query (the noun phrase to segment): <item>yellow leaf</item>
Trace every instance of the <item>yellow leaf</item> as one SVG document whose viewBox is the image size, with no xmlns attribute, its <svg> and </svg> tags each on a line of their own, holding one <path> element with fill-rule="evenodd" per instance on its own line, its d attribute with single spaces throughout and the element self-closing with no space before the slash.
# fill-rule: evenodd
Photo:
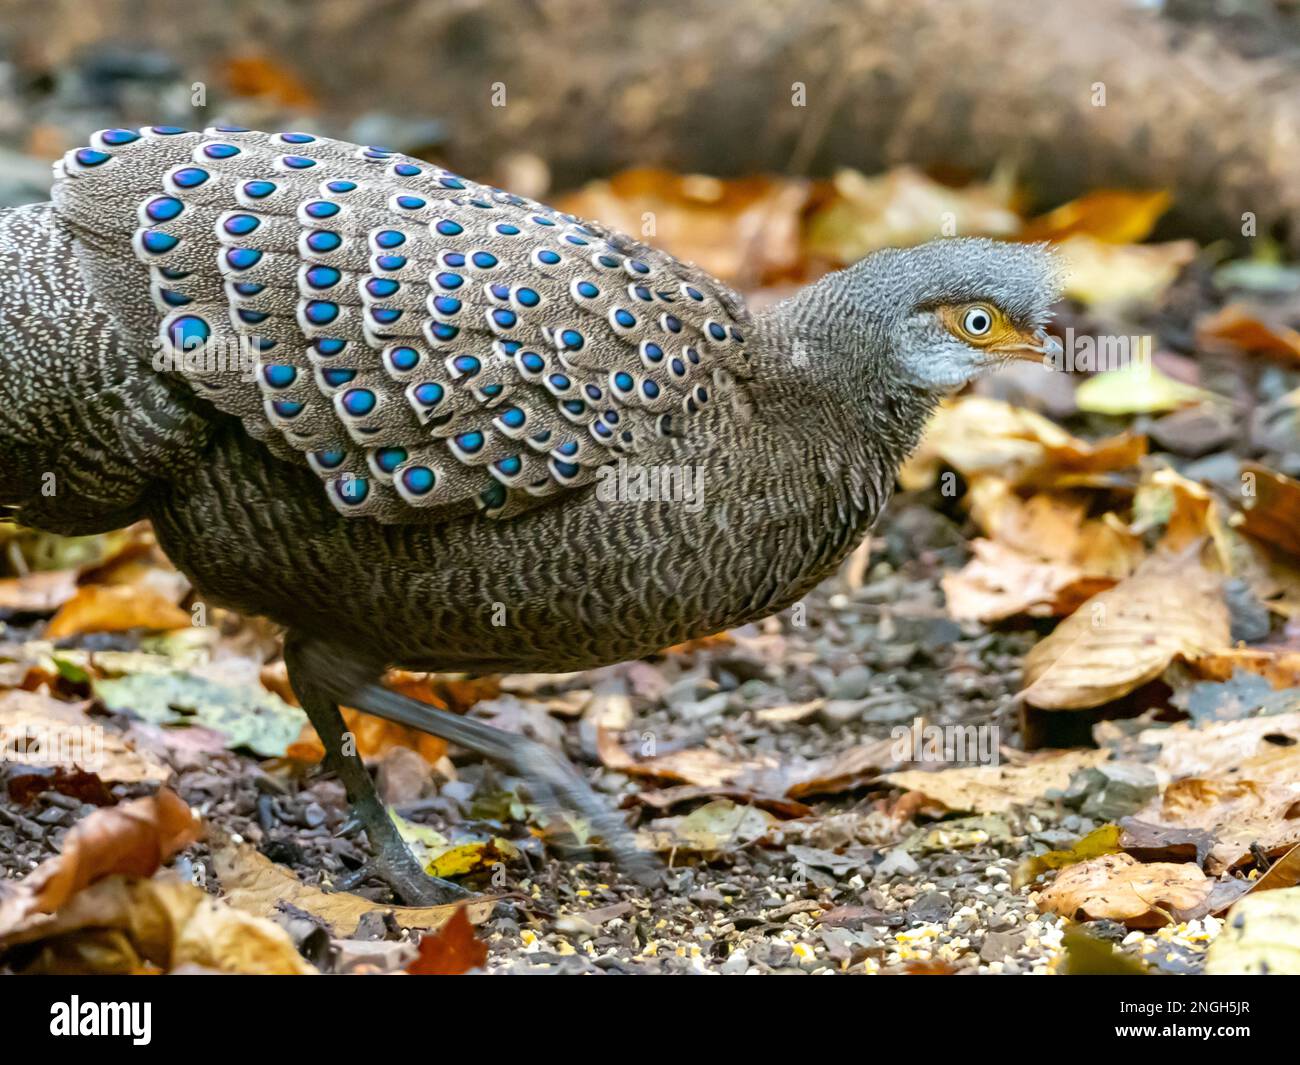
<svg viewBox="0 0 1300 1065">
<path fill-rule="evenodd" d="M 1218 398 L 1214 394 L 1176 380 L 1163 373 L 1152 363 L 1134 363 L 1121 369 L 1097 374 L 1082 382 L 1075 391 L 1075 401 L 1079 409 L 1086 412 L 1118 416 L 1169 411 L 1202 402 L 1213 402 Z"/>
<path fill-rule="evenodd" d="M 1084 234 L 1108 243 L 1129 244 L 1140 242 L 1148 237 L 1160 217 L 1169 207 L 1172 199 L 1166 190 L 1146 191 L 1099 189 L 1086 194 L 1026 223 L 1018 238 L 1022 240 L 1060 240 L 1076 234 Z"/>
</svg>

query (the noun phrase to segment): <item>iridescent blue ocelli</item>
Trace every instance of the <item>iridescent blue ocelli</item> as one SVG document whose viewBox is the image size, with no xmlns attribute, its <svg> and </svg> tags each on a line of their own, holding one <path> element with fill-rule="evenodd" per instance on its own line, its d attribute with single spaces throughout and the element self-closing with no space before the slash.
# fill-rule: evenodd
<svg viewBox="0 0 1300 1065">
<path fill-rule="evenodd" d="M 211 337 L 211 328 L 206 320 L 196 315 L 189 314 L 176 317 L 168 326 L 168 335 L 173 347 L 178 350 L 187 351 L 204 344 Z"/>
<path fill-rule="evenodd" d="M 322 371 L 322 378 L 329 387 L 337 388 L 347 384 L 354 380 L 357 375 L 358 370 L 347 368 L 339 369 L 326 369 Z"/>
<path fill-rule="evenodd" d="M 260 219 L 253 215 L 245 214 L 238 214 L 228 217 L 225 221 L 223 227 L 226 233 L 236 236 L 244 236 L 254 231 L 260 224 Z"/>
<path fill-rule="evenodd" d="M 365 284 L 366 290 L 372 296 L 378 298 L 386 298 L 392 296 L 400 290 L 400 283 L 392 279 L 380 278 L 369 278 Z"/>
<path fill-rule="evenodd" d="M 413 390 L 414 397 L 421 405 L 429 407 L 435 406 L 442 401 L 445 395 L 445 390 L 442 385 L 434 382 L 427 382 L 419 385 Z"/>
<path fill-rule="evenodd" d="M 310 168 L 317 164 L 314 159 L 297 156 L 282 156 L 281 161 L 284 166 L 288 168 L 298 170 Z"/>
<path fill-rule="evenodd" d="M 308 321 L 315 325 L 322 325 L 330 323 L 338 317 L 339 311 L 338 305 L 329 301 L 308 301 L 304 312 Z"/>
<path fill-rule="evenodd" d="M 207 171 L 197 167 L 184 167 L 174 172 L 171 176 L 172 183 L 180 188 L 194 188 L 203 184 L 211 177 Z"/>
<path fill-rule="evenodd" d="M 162 254 L 175 248 L 179 243 L 179 238 L 169 234 L 153 230 L 145 230 L 142 235 L 141 242 L 145 250 L 152 254 Z"/>
<path fill-rule="evenodd" d="M 223 143 L 205 145 L 203 151 L 204 155 L 212 159 L 220 160 L 230 158 L 236 155 L 240 154 L 240 149 L 235 145 Z"/>
<path fill-rule="evenodd" d="M 304 208 L 306 215 L 316 219 L 330 218 L 338 214 L 340 210 L 339 204 L 325 200 L 311 201 Z"/>
<path fill-rule="evenodd" d="M 408 456 L 406 449 L 399 447 L 386 447 L 375 450 L 375 464 L 386 473 L 392 473 L 399 465 L 407 460 Z"/>
<path fill-rule="evenodd" d="M 341 272 L 333 267 L 317 265 L 310 268 L 306 274 L 306 279 L 309 286 L 316 289 L 324 289 L 332 287 L 341 280 Z"/>
<path fill-rule="evenodd" d="M 76 151 L 75 156 L 77 162 L 81 165 L 87 167 L 92 167 L 101 165 L 113 157 L 108 153 L 90 148 L 81 148 Z"/>
<path fill-rule="evenodd" d="M 309 234 L 307 238 L 307 245 L 311 250 L 324 253 L 331 252 L 338 249 L 342 243 L 342 237 L 337 233 L 331 231 L 319 230 Z"/>
<path fill-rule="evenodd" d="M 413 369 L 419 364 L 420 356 L 417 350 L 408 346 L 400 346 L 392 349 L 389 356 L 390 362 L 394 369 L 400 372 L 407 372 Z"/>
<path fill-rule="evenodd" d="M 286 388 L 293 384 L 297 377 L 297 371 L 293 366 L 280 364 L 274 364 L 263 367 L 263 378 L 268 386 L 277 389 Z"/>
<path fill-rule="evenodd" d="M 253 199 L 263 199 L 276 191 L 277 186 L 274 182 L 262 180 L 246 181 L 243 186 L 243 190 L 244 194 Z"/>
<path fill-rule="evenodd" d="M 435 478 L 434 472 L 429 468 L 424 466 L 412 466 L 405 469 L 402 473 L 401 478 L 403 486 L 411 493 L 417 495 L 427 494 L 434 486 Z"/>
<path fill-rule="evenodd" d="M 165 222 L 176 218 L 184 209 L 184 204 L 178 199 L 164 196 L 155 198 L 149 201 L 145 210 L 148 217 L 155 222 Z"/>
<path fill-rule="evenodd" d="M 110 129 L 101 132 L 100 138 L 103 143 L 112 146 L 121 146 L 139 140 L 140 136 L 136 131 L 125 129 Z"/>
<path fill-rule="evenodd" d="M 347 180 L 333 180 L 326 183 L 326 188 L 331 192 L 338 194 L 343 194 L 353 191 L 358 187 L 355 182 Z"/>
<path fill-rule="evenodd" d="M 368 389 L 352 389 L 343 394 L 342 404 L 347 413 L 359 417 L 371 413 L 377 405 L 377 398 L 374 392 Z"/>
<path fill-rule="evenodd" d="M 366 478 L 345 476 L 340 478 L 334 483 L 336 495 L 346 505 L 358 505 L 364 502 L 369 493 L 369 483 Z"/>
</svg>

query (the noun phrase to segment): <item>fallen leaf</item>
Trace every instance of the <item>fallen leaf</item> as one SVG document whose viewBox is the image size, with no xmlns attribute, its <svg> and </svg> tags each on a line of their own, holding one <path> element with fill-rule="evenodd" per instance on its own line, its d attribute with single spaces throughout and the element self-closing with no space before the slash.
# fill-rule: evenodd
<svg viewBox="0 0 1300 1065">
<path fill-rule="evenodd" d="M 1136 815 L 1145 822 L 1181 828 L 1202 829 L 1217 837 L 1205 865 L 1214 874 L 1236 868 L 1251 857 L 1253 846 L 1270 855 L 1286 850 L 1300 842 L 1300 745 L 1269 749 L 1217 775 L 1183 777 L 1170 783 L 1163 794 Z"/>
<path fill-rule="evenodd" d="M 936 482 L 940 467 L 946 465 L 962 474 L 968 481 L 980 475 L 996 475 L 1014 487 L 1086 484 L 1093 478 L 1135 466 L 1146 453 L 1147 444 L 1144 436 L 1126 433 L 1091 443 L 1075 437 L 1044 416 L 1002 401 L 980 396 L 967 396 L 948 401 L 938 409 L 914 455 L 904 464 L 899 476 L 906 491 L 928 488 Z"/>
<path fill-rule="evenodd" d="M 1300 554 L 1300 482 L 1255 463 L 1245 462 L 1242 466 L 1243 481 L 1241 511 L 1236 524 L 1243 531 L 1280 548 L 1290 554 Z"/>
<path fill-rule="evenodd" d="M 0 899 L 0 929 L 14 929 L 32 914 L 57 912 L 76 892 L 100 879 L 118 873 L 147 878 L 175 854 L 200 837 L 199 823 L 186 803 L 175 792 L 163 787 L 156 795 L 96 810 L 69 829 L 59 854 L 44 861 L 16 885 L 5 884 L 6 892 Z"/>
<path fill-rule="evenodd" d="M 472 924 L 480 924 L 488 918 L 496 904 L 496 898 L 488 896 L 465 903 L 454 903 L 429 907 L 419 907 L 380 905 L 360 896 L 342 892 L 326 892 L 301 882 L 288 870 L 272 862 L 252 847 L 239 843 L 220 833 L 214 833 L 212 863 L 224 898 L 233 906 L 258 916 L 273 917 L 287 906 L 303 910 L 319 918 L 338 936 L 351 936 L 363 915 L 376 911 L 391 913 L 396 923 L 403 928 L 438 929 L 463 905 Z"/>
<path fill-rule="evenodd" d="M 1199 403 L 1215 401 L 1218 397 L 1207 391 L 1184 383 L 1163 373 L 1154 363 L 1134 361 L 1123 368 L 1095 374 L 1079 384 L 1075 391 L 1075 403 L 1080 411 L 1113 416 L 1124 416 L 1172 411 Z"/>
<path fill-rule="evenodd" d="M 1060 240 L 1076 234 L 1084 234 L 1108 243 L 1125 244 L 1140 242 L 1148 237 L 1159 219 L 1171 205 L 1171 195 L 1166 190 L 1140 190 L 1096 189 L 1024 224 L 1017 238 L 1025 241 Z"/>
<path fill-rule="evenodd" d="M 1016 616 L 1053 617 L 1070 614 L 1094 595 L 1114 585 L 1114 578 L 1085 575 L 1081 569 L 1071 564 L 1034 559 L 1009 546 L 991 540 L 977 539 L 969 543 L 972 557 L 961 570 L 943 574 L 941 585 L 949 615 L 958 620 L 971 620 L 988 623 Z"/>
<path fill-rule="evenodd" d="M 317 972 L 301 958 L 285 930 L 272 922 L 233 909 L 207 895 L 201 888 L 169 874 L 149 879 L 116 874 L 79 890 L 56 913 L 32 915 L 18 927 L 0 927 L 0 950 L 25 943 L 36 954 L 24 965 L 23 972 L 94 973 L 172 972 L 192 965 L 205 971 L 257 975 L 303 975 Z"/>
<path fill-rule="evenodd" d="M 983 813 L 1002 813 L 1019 806 L 1029 806 L 1042 801 L 1048 792 L 1064 790 L 1077 770 L 1099 765 L 1109 759 L 1109 752 L 1102 750 L 1078 750 L 1038 754 L 1019 765 L 961 767 L 937 771 L 909 770 L 885 774 L 880 780 L 890 785 L 921 793 L 950 810 Z"/>
<path fill-rule="evenodd" d="M 1073 920 L 1115 920 L 1134 928 L 1154 928 L 1176 922 L 1178 913 L 1197 909 L 1209 896 L 1213 883 L 1199 867 L 1193 864 L 1159 863 L 1141 863 L 1126 853 L 1104 855 L 1064 868 L 1052 884 L 1035 895 L 1034 899 L 1039 908 Z"/>
<path fill-rule="evenodd" d="M 1041 875 L 1052 870 L 1057 870 L 1104 855 L 1114 853 L 1121 849 L 1120 842 L 1122 831 L 1119 825 L 1107 824 L 1096 829 L 1066 849 L 1050 850 L 1042 854 L 1032 856 L 1022 862 L 1013 876 L 1013 887 L 1019 890 L 1035 881 Z"/>
<path fill-rule="evenodd" d="M 807 225 L 806 247 L 808 254 L 844 266 L 877 249 L 914 245 L 942 235 L 944 220 L 949 219 L 964 236 L 1010 237 L 1018 232 L 1022 223 L 1015 209 L 1016 190 L 1008 174 L 997 174 L 992 181 L 955 188 L 939 183 L 912 167 L 898 167 L 871 177 L 846 168 L 835 172 L 830 196 L 814 211 Z"/>
<path fill-rule="evenodd" d="M 1030 651 L 1024 661 L 1025 686 L 1019 696 L 1035 708 L 1054 710 L 1089 708 L 1105 704 L 1160 676 L 1175 659 L 1189 659 L 1230 646 L 1228 612 L 1220 592 L 1221 578 L 1190 561 L 1160 557 L 1151 558 L 1131 577 L 1087 601 Z"/>
<path fill-rule="evenodd" d="M 727 800 L 716 800 L 684 816 L 654 820 L 636 833 L 637 846 L 644 850 L 711 854 L 732 852 L 764 839 L 779 823 L 778 819 L 766 811 L 753 806 L 739 806 Z"/>
<path fill-rule="evenodd" d="M 100 780 L 112 783 L 163 782 L 171 776 L 171 770 L 155 758 L 134 748 L 118 733 L 86 715 L 89 703 L 65 703 L 33 692 L 17 689 L 0 693 L 0 759 L 46 767 L 59 766 L 66 770 L 78 769 L 92 773 Z M 21 738 L 23 751 L 16 749 Z"/>
<path fill-rule="evenodd" d="M 390 808 L 389 813 L 404 840 L 428 875 L 444 879 L 462 876 L 484 869 L 490 869 L 499 863 L 518 857 L 518 849 L 502 837 L 460 839 L 453 842 L 430 826 L 409 821 Z"/>
<path fill-rule="evenodd" d="M 701 175 L 680 175 L 651 167 L 624 171 L 605 181 L 592 182 L 559 200 L 559 209 L 584 218 L 596 219 L 621 232 L 643 235 L 649 242 L 728 281 L 756 285 L 799 273 L 802 262 L 800 243 L 801 216 L 813 186 L 806 181 L 759 176 L 730 180 Z M 646 218 L 653 219 L 653 233 L 646 234 Z"/>
<path fill-rule="evenodd" d="M 1088 306 L 1123 306 L 1152 303 L 1171 285 L 1183 268 L 1194 260 L 1198 252 L 1195 242 L 1188 240 L 1149 245 L 1108 243 L 1085 234 L 1075 234 L 1054 245 L 1061 262 L 1065 295 Z"/>
<path fill-rule="evenodd" d="M 1197 341 L 1202 347 L 1228 347 L 1251 354 L 1283 359 L 1292 362 L 1300 361 L 1300 333 L 1284 325 L 1267 323 L 1256 310 L 1234 302 L 1225 306 L 1213 314 L 1197 322 Z"/>
<path fill-rule="evenodd" d="M 1187 722 L 1142 730 L 1137 737 L 1138 744 L 1160 749 L 1152 765 L 1173 778 L 1231 773 L 1248 761 L 1300 743 L 1300 711 L 1289 713 L 1210 723 L 1197 727 Z"/>
<path fill-rule="evenodd" d="M 72 598 L 77 593 L 77 570 L 57 570 L 32 572 L 19 577 L 0 579 L 0 611 L 40 614 L 51 613 Z"/>
<path fill-rule="evenodd" d="M 164 630 L 181 628 L 192 625 L 191 615 L 153 589 L 121 585 L 86 585 L 79 588 L 74 596 L 63 604 L 47 626 L 45 636 L 51 640 L 92 632 L 115 632 L 133 629 Z"/>
<path fill-rule="evenodd" d="M 170 671 L 165 673 L 133 674 L 114 679 L 96 680 L 93 685 L 96 696 L 111 710 L 131 713 L 151 723 L 166 725 L 194 723 L 225 734 L 230 748 L 246 748 L 265 757 L 282 757 L 301 732 L 305 714 L 256 683 L 226 683 L 185 671 Z"/>
<path fill-rule="evenodd" d="M 1259 975 L 1300 974 L 1300 886 L 1286 889 L 1249 894 L 1237 902 L 1228 912 L 1221 931 L 1207 952 L 1204 972 L 1208 975 Z"/>
<path fill-rule="evenodd" d="M 488 945 L 476 937 L 465 906 L 461 904 L 436 933 L 422 936 L 419 945 L 419 956 L 407 966 L 406 973 L 413 975 L 459 975 L 484 966 L 488 957 Z"/>
</svg>

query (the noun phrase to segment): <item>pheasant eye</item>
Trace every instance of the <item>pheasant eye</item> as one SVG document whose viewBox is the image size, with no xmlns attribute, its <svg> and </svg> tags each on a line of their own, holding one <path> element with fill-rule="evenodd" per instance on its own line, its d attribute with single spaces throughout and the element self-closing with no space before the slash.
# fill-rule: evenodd
<svg viewBox="0 0 1300 1065">
<path fill-rule="evenodd" d="M 973 336 L 982 336 L 988 333 L 993 324 L 992 316 L 988 310 L 982 307 L 976 307 L 968 310 L 963 317 L 962 326 L 965 332 Z"/>
</svg>

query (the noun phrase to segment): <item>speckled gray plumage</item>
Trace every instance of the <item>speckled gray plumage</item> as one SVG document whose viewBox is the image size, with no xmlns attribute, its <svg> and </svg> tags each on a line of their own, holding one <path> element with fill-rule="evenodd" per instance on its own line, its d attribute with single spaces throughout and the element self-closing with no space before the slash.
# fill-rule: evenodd
<svg viewBox="0 0 1300 1065">
<path fill-rule="evenodd" d="M 795 601 L 827 575 L 865 533 L 889 495 L 897 467 L 914 445 L 938 397 L 976 372 L 969 353 L 935 328 L 931 307 L 945 301 L 988 299 L 1026 329 L 1039 325 L 1053 297 L 1052 267 L 1041 248 L 955 240 L 874 256 L 805 290 L 766 314 L 752 316 L 735 296 L 689 267 L 611 234 L 609 244 L 649 257 L 664 275 L 708 287 L 732 324 L 743 323 L 745 359 L 715 358 L 731 380 L 671 436 L 649 435 L 627 455 L 603 455 L 605 470 L 623 457 L 641 466 L 700 472 L 700 504 L 603 498 L 598 485 L 574 486 L 540 505 L 494 519 L 472 508 L 349 516 L 329 500 L 317 472 L 282 447 L 273 455 L 257 409 L 234 399 L 222 410 L 176 377 L 150 371 L 145 345 L 162 313 L 149 302 L 149 274 L 131 249 L 135 217 L 109 224 L 100 218 L 128 202 L 104 201 L 87 200 L 60 223 L 47 206 L 2 216 L 0 282 L 7 294 L 6 405 L 0 425 L 0 500 L 20 507 L 23 519 L 55 528 L 109 523 L 146 512 L 165 549 L 207 599 L 279 621 L 307 640 L 335 646 L 373 671 L 388 663 L 414 668 L 535 671 L 579 669 L 649 653 L 669 644 L 765 616 Z M 54 461 L 86 482 L 75 498 L 36 499 L 36 477 Z M 186 230 L 193 268 L 223 252 L 218 235 Z M 637 345 L 600 344 L 601 358 L 643 372 Z M 492 337 L 472 332 L 462 350 L 487 356 Z M 68 232 L 75 232 L 80 266 L 72 265 Z"/>
</svg>

